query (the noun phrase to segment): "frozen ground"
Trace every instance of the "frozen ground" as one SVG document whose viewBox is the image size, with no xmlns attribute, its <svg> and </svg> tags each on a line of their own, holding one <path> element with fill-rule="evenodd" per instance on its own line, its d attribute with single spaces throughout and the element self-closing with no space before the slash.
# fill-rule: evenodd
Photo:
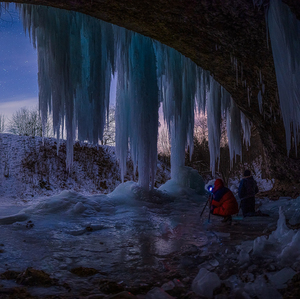
<svg viewBox="0 0 300 299">
<path fill-rule="evenodd" d="M 28 294 L 42 298 L 48 295 L 62 296 L 58 298 L 114 298 L 122 298 L 112 294 L 131 291 L 133 298 L 168 298 L 172 296 L 176 298 L 236 298 L 282 298 L 283 293 L 288 291 L 287 282 L 299 272 L 300 266 L 299 258 L 300 238 L 296 226 L 300 223 L 299 202 L 300 198 L 293 200 L 282 198 L 276 203 L 264 199 L 260 209 L 264 212 L 268 212 L 271 217 L 235 218 L 231 225 L 221 223 L 221 219 L 213 215 L 208 223 L 208 208 L 200 220 L 199 216 L 207 199 L 206 195 L 198 195 L 191 189 L 169 184 L 149 194 L 144 192 L 134 182 L 127 182 L 108 195 L 84 195 L 71 191 L 64 191 L 54 196 L 39 198 L 29 205 L 3 205 L 0 209 L 0 240 L 1 245 L 0 262 L 0 273 L 11 273 L 16 270 L 21 278 L 28 267 L 45 271 L 55 282 L 48 287 L 26 283 L 27 279 L 7 279 L 8 274 L 2 276 L 0 292 L 13 292 L 25 283 Z M 94 269 L 94 272 L 82 278 L 74 269 Z M 285 216 L 293 225 L 286 226 Z"/>
</svg>

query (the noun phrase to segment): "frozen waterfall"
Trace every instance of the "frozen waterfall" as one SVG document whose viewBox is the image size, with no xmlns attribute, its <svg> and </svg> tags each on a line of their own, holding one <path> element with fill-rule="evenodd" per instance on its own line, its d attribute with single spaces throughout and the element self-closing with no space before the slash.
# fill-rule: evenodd
<svg viewBox="0 0 300 299">
<path fill-rule="evenodd" d="M 28 31 L 34 45 L 37 49 L 39 70 L 38 76 L 39 90 L 39 105 L 43 121 L 47 120 L 47 114 L 52 113 L 53 125 L 58 138 L 65 128 L 67 135 L 67 168 L 71 168 L 73 153 L 73 141 L 77 139 L 97 143 L 102 139 L 103 129 L 108 115 L 110 83 L 112 75 L 117 76 L 116 111 L 116 152 L 120 161 L 122 176 L 126 173 L 126 164 L 128 149 L 139 174 L 139 184 L 146 188 L 153 187 L 153 182 L 156 171 L 157 154 L 158 112 L 160 101 L 163 106 L 164 117 L 170 130 L 171 142 L 171 155 L 172 179 L 179 180 L 181 168 L 184 164 L 186 147 L 192 153 L 193 147 L 194 111 L 196 106 L 201 111 L 207 111 L 208 119 L 211 168 L 214 173 L 216 162 L 219 158 L 221 132 L 220 128 L 221 118 L 227 118 L 231 160 L 237 154 L 241 153 L 241 134 L 244 133 L 244 138 L 249 143 L 249 127 L 236 106 L 232 105 L 233 101 L 227 91 L 212 78 L 210 74 L 176 51 L 149 38 L 82 14 L 43 6 L 18 5 L 23 19 L 24 29 Z"/>
</svg>

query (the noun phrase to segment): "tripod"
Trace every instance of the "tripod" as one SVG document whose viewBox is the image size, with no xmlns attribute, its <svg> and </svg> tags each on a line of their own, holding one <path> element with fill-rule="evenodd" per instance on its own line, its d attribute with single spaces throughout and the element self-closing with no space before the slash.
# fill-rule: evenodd
<svg viewBox="0 0 300 299">
<path fill-rule="evenodd" d="M 210 214 L 211 206 L 211 200 L 212 194 L 210 193 L 208 198 L 202 211 L 200 215 L 200 219 L 202 217 L 202 213 L 203 214 L 206 207 L 209 201 L 210 204 L 209 207 L 209 211 L 208 222 L 210 222 L 210 216 L 211 212 Z"/>
</svg>

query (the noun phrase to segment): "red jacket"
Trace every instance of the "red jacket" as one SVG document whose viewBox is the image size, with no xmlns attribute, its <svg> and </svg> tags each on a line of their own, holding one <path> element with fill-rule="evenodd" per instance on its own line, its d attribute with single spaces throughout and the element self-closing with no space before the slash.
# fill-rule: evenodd
<svg viewBox="0 0 300 299">
<path fill-rule="evenodd" d="M 216 215 L 226 216 L 236 214 L 238 213 L 238 204 L 233 194 L 228 188 L 224 187 L 223 181 L 221 179 L 217 179 L 215 182 L 213 191 L 214 197 L 213 195 L 212 206 L 213 208 L 212 213 Z"/>
</svg>

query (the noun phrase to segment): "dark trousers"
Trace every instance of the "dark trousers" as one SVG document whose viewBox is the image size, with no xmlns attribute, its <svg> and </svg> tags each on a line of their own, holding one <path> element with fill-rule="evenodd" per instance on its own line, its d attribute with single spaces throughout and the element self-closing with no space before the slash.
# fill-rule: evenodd
<svg viewBox="0 0 300 299">
<path fill-rule="evenodd" d="M 241 200 L 241 207 L 243 214 L 244 217 L 249 216 L 254 216 L 255 214 L 255 197 L 249 197 Z"/>
</svg>

